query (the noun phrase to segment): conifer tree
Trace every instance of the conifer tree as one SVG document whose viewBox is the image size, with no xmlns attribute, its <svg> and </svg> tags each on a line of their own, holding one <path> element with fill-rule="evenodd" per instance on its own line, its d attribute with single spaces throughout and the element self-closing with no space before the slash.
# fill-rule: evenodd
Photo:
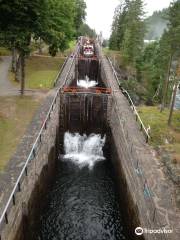
<svg viewBox="0 0 180 240">
<path fill-rule="evenodd" d="M 170 108 L 170 112 L 168 121 L 168 125 L 171 125 L 172 117 L 174 108 L 175 100 L 178 84 L 180 80 L 180 13 L 180 0 L 176 0 L 178 1 L 172 3 L 170 8 L 169 15 L 169 30 L 170 40 L 171 50 L 172 60 L 173 58 L 176 62 L 175 77 L 174 90 L 172 94 L 172 100 Z"/>
<path fill-rule="evenodd" d="M 122 47 L 123 53 L 128 62 L 132 62 L 135 66 L 137 60 L 141 54 L 143 47 L 144 38 L 145 30 L 143 17 L 144 15 L 143 7 L 143 3 L 142 0 L 134 0 L 129 3 L 128 13 L 127 13 L 125 22 L 126 22 Z"/>
</svg>

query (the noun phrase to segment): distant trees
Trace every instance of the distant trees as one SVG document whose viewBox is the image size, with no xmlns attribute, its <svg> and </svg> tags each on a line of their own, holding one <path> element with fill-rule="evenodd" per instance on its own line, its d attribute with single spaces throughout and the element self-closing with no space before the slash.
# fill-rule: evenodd
<svg viewBox="0 0 180 240">
<path fill-rule="evenodd" d="M 120 50 L 122 56 L 126 65 L 131 65 L 136 71 L 136 81 L 142 82 L 138 86 L 144 88 L 146 92 L 143 96 L 144 100 L 151 104 L 155 101 L 161 103 L 161 112 L 169 104 L 171 107 L 170 115 L 168 123 L 171 124 L 171 119 L 174 106 L 174 102 L 176 91 L 180 76 L 180 65 L 180 0 L 173 1 L 168 9 L 165 9 L 161 12 L 157 12 L 153 14 L 153 17 L 149 17 L 148 20 L 144 18 L 143 1 L 139 0 L 122 0 L 117 8 L 116 8 L 112 25 L 112 32 L 109 41 L 109 47 L 113 50 Z M 146 32 L 146 28 L 148 24 L 156 25 L 156 21 L 164 24 L 163 27 L 165 29 L 161 37 L 154 42 L 148 44 L 144 44 L 144 40 Z M 148 33 L 150 38 L 152 38 L 154 33 L 152 31 Z M 134 82 L 133 78 L 128 81 Z"/>
<path fill-rule="evenodd" d="M 146 45 L 143 52 L 142 57 L 142 61 L 141 59 L 142 64 L 141 71 L 142 69 L 144 79 L 147 83 L 147 90 L 148 92 L 147 97 L 147 101 L 150 102 L 156 101 L 157 102 L 163 102 L 165 103 L 160 105 L 162 109 L 163 107 L 167 101 L 167 94 L 168 82 L 167 80 L 165 85 L 165 79 L 168 80 L 169 78 L 170 72 L 171 58 L 169 41 L 168 37 L 168 33 L 166 30 L 163 35 L 160 40 L 160 41 L 153 42 Z M 165 93 L 166 90 L 166 95 Z"/>
<path fill-rule="evenodd" d="M 143 48 L 144 37 L 145 33 L 145 27 L 143 18 L 144 14 L 143 7 L 143 1 L 141 0 L 123 0 L 125 1 L 121 1 L 121 3 L 115 11 L 114 18 L 112 26 L 112 32 L 109 43 L 110 48 L 116 50 L 121 50 L 122 53 L 126 61 L 134 66 L 137 64 L 139 56 L 140 56 Z"/>
<path fill-rule="evenodd" d="M 96 37 L 96 33 L 95 30 L 91 29 L 84 21 L 85 21 L 86 13 L 86 4 L 84 0 L 75 0 L 76 5 L 75 18 L 75 37 L 82 36 L 86 36 L 86 35 L 92 38 Z"/>
<path fill-rule="evenodd" d="M 109 41 L 109 48 L 113 50 L 119 50 L 121 47 L 120 41 L 122 43 L 123 28 L 122 30 L 121 28 L 121 24 L 122 26 L 123 22 L 120 18 L 122 18 L 122 17 L 124 13 L 123 8 L 124 10 L 124 3 L 123 1 L 115 10 L 113 19 L 112 28 L 112 32 Z"/>
<path fill-rule="evenodd" d="M 169 30 L 169 35 L 171 47 L 172 53 L 179 57 L 180 53 L 180 40 L 179 42 L 180 36 L 180 4 L 180 0 L 174 1 L 176 2 L 171 3 L 169 12 L 168 16 L 169 24 L 168 26 Z"/>
<path fill-rule="evenodd" d="M 143 6 L 143 2 L 140 0 L 136 0 L 129 3 L 129 8 L 126 15 L 126 23 L 125 27 L 124 36 L 122 44 L 122 47 L 123 53 L 128 62 L 132 62 L 135 65 L 138 59 L 141 54 L 143 49 L 144 39 L 145 30 L 143 17 L 144 15 Z"/>
<path fill-rule="evenodd" d="M 144 50 L 143 55 L 142 61 L 143 65 L 142 70 L 144 73 L 145 79 L 149 81 L 147 82 L 148 94 L 148 98 L 153 100 L 156 98 L 157 101 L 161 103 L 161 111 L 163 111 L 166 106 L 170 104 L 170 114 L 168 122 L 169 126 L 171 123 L 172 115 L 174 107 L 175 97 L 178 84 L 180 80 L 180 47 L 180 12 L 180 0 L 172 2 L 168 10 L 166 10 L 166 19 L 168 22 L 167 27 L 159 41 L 154 42 L 147 45 Z"/>
<path fill-rule="evenodd" d="M 169 117 L 168 124 L 171 125 L 171 121 L 174 107 L 176 93 L 177 91 L 178 83 L 180 80 L 180 13 L 180 0 L 176 0 L 178 1 L 171 3 L 169 14 L 169 40 L 171 51 L 170 55 L 172 59 L 171 58 L 171 62 L 175 61 L 176 62 L 174 72 L 174 77 L 175 75 L 174 82 L 174 90 L 172 94 L 172 99 L 170 109 L 170 113 Z"/>
<path fill-rule="evenodd" d="M 180 0 L 176 1 L 171 4 L 166 17 L 168 21 L 167 29 L 164 32 L 158 44 L 158 49 L 156 53 L 153 57 L 148 60 L 154 63 L 157 63 L 154 66 L 152 70 L 154 79 L 157 83 L 162 85 L 161 94 L 161 111 L 162 111 L 172 98 L 168 96 L 168 95 L 171 85 L 171 89 L 172 89 L 175 83 L 173 79 L 177 75 L 177 71 L 178 63 L 180 55 L 180 41 L 179 43 L 180 35 L 180 14 L 179 16 L 180 8 Z M 171 83 L 170 80 L 170 76 L 171 78 Z"/>
<path fill-rule="evenodd" d="M 91 38 L 95 38 L 96 37 L 96 33 L 95 30 L 91 29 L 88 25 L 89 24 L 84 23 L 83 22 L 79 28 L 77 34 L 78 32 L 78 36 L 89 36 Z"/>
<path fill-rule="evenodd" d="M 117 50 L 121 50 L 122 46 L 122 43 L 124 39 L 124 34 L 127 28 L 126 23 L 127 25 L 127 15 L 130 8 L 130 1 L 128 0 L 122 0 L 119 5 L 115 10 L 112 26 L 112 32 L 110 37 L 109 42 L 110 49 Z"/>
<path fill-rule="evenodd" d="M 155 11 L 152 15 L 145 19 L 146 28 L 147 30 L 145 35 L 145 39 L 148 40 L 159 40 L 161 37 L 164 31 L 167 27 L 168 21 L 167 17 L 168 15 L 168 8 L 166 8 L 160 11 Z"/>
<path fill-rule="evenodd" d="M 25 66 L 25 58 L 30 52 L 30 44 L 32 39 L 40 39 L 44 41 L 49 47 L 49 52 L 53 57 L 58 50 L 62 50 L 66 48 L 69 40 L 75 35 L 77 29 L 82 22 L 85 16 L 85 4 L 83 0 L 35 0 L 31 1 L 27 0 L 20 0 L 22 1 L 14 0 L 8 1 L 4 0 L 0 0 L 0 33 L 1 31 L 0 39 L 1 43 L 13 51 L 13 63 L 12 65 L 16 75 L 16 79 L 21 82 L 21 94 L 25 93 L 24 92 Z"/>
<path fill-rule="evenodd" d="M 79 36 L 79 32 L 81 31 L 83 24 L 84 26 L 84 22 L 86 15 L 86 4 L 84 0 L 75 0 L 75 21 L 74 19 L 75 25 L 75 35 L 76 37 Z"/>
</svg>

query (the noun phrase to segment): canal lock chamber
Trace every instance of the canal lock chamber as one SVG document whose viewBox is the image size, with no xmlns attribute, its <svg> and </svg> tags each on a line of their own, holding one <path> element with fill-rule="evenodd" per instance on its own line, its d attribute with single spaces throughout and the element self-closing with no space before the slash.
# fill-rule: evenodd
<svg viewBox="0 0 180 240">
<path fill-rule="evenodd" d="M 62 96 L 64 99 L 64 124 L 64 131 L 61 125 L 61 131 L 59 137 L 60 151 L 56 157 L 56 168 L 53 174 L 53 178 L 51 182 L 48 186 L 47 190 L 39 200 L 40 204 L 38 213 L 31 224 L 27 228 L 27 239 L 30 240 L 72 239 L 128 239 L 125 225 L 121 211 L 121 205 L 119 201 L 118 191 L 115 178 L 115 173 L 111 158 L 111 133 L 107 119 L 107 110 L 103 109 L 106 100 L 106 107 L 111 101 L 111 97 L 107 95 L 105 96 L 94 96 L 88 95 L 79 97 L 74 94 L 67 94 Z M 82 118 L 82 112 L 86 115 Z M 81 124 L 76 124 L 79 120 Z"/>
<path fill-rule="evenodd" d="M 121 167 L 121 160 L 117 151 L 116 140 L 113 138 L 109 122 L 112 117 L 110 114 L 113 102 L 110 94 L 101 94 L 88 92 L 84 93 L 60 93 L 59 127 L 57 130 L 55 145 L 50 151 L 47 165 L 42 170 L 29 202 L 27 214 L 24 214 L 20 232 L 16 239 L 28 240 L 77 239 L 89 240 L 94 239 L 100 240 L 107 239 L 127 239 L 125 240 L 137 239 L 134 235 L 134 229 L 139 223 L 136 213 L 136 208 L 131 199 L 131 194 L 128 189 L 124 173 Z M 89 67 L 88 63 L 78 63 L 81 65 L 78 69 L 80 78 L 84 78 L 89 77 L 88 81 L 92 80 L 92 76 L 96 76 L 95 82 L 98 82 L 98 86 L 105 87 L 100 75 L 100 70 L 99 61 L 93 64 L 95 73 L 89 76 Z M 87 64 L 85 73 L 81 73 L 84 64 Z M 77 78 L 69 85 L 76 86 Z"/>
</svg>

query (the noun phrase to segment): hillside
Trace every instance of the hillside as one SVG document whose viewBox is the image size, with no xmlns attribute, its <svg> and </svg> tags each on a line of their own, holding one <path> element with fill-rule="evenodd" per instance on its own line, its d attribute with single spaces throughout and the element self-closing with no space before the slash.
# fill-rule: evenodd
<svg viewBox="0 0 180 240">
<path fill-rule="evenodd" d="M 164 31 L 167 26 L 168 22 L 166 19 L 166 14 L 167 16 L 168 9 L 164 9 L 161 11 L 155 11 L 152 16 L 148 17 L 145 21 L 146 21 L 147 31 L 145 38 L 147 40 L 153 40 L 160 39 L 160 38 Z"/>
</svg>

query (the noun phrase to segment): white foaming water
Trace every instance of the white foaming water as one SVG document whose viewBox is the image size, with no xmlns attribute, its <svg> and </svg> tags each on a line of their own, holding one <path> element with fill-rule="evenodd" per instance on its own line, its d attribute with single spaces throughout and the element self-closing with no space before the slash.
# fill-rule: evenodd
<svg viewBox="0 0 180 240">
<path fill-rule="evenodd" d="M 77 82 L 77 86 L 83 87 L 86 88 L 93 87 L 99 84 L 97 82 L 93 80 L 89 80 L 89 78 L 86 74 L 85 80 L 78 80 Z"/>
<path fill-rule="evenodd" d="M 89 136 L 85 135 L 85 133 L 82 137 L 81 135 L 77 133 L 73 134 L 66 132 L 64 138 L 64 143 L 65 153 L 64 160 L 70 160 L 81 168 L 88 165 L 89 169 L 92 169 L 95 163 L 99 161 L 105 160 L 102 149 L 105 143 L 106 137 L 101 138 L 101 135 L 97 134 L 92 134 Z"/>
</svg>

